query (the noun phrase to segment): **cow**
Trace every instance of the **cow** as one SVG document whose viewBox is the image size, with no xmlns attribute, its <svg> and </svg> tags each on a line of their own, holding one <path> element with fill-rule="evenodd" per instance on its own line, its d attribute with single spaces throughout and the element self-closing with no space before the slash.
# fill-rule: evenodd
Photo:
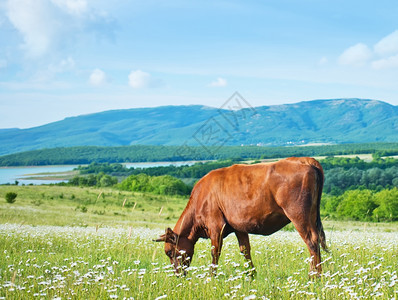
<svg viewBox="0 0 398 300">
<path fill-rule="evenodd" d="M 165 242 L 165 252 L 177 273 L 190 265 L 194 252 L 194 247 L 199 238 L 211 238 L 212 270 L 215 274 L 224 238 L 233 232 L 237 237 L 240 250 L 254 271 L 250 250 L 249 234 L 270 235 L 292 222 L 307 246 L 311 257 L 310 270 L 319 276 L 322 272 L 320 246 L 327 251 L 325 235 L 320 217 L 320 203 L 324 179 L 323 169 L 319 162 L 312 158 L 306 157 L 292 157 L 275 162 L 248 165 L 242 164 L 236 164 L 229 167 L 213 170 L 199 180 L 193 189 L 186 207 L 175 225 L 174 229 L 167 228 L 165 233 L 154 241 Z"/>
</svg>

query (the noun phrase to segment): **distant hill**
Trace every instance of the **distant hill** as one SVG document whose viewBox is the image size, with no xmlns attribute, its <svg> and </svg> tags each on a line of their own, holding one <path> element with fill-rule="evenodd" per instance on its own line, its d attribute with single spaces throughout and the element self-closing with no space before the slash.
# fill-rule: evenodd
<svg viewBox="0 0 398 300">
<path fill-rule="evenodd" d="M 264 106 L 232 112 L 215 108 L 197 105 L 183 106 L 171 106 L 107 111 L 98 113 L 67 118 L 60 121 L 28 129 L 0 129 L 0 155 L 45 148 L 66 147 L 91 145 L 96 146 L 153 145 L 201 145 L 205 146 L 230 145 L 269 145 L 274 146 L 293 145 L 352 143 L 387 142 L 398 142 L 398 107 L 381 101 L 357 99 L 333 99 L 331 100 L 317 100 L 284 105 Z"/>
</svg>

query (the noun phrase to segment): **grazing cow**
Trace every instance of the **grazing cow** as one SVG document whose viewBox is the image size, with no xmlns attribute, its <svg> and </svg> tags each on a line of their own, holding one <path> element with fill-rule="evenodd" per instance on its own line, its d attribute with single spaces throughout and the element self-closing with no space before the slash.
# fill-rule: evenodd
<svg viewBox="0 0 398 300">
<path fill-rule="evenodd" d="M 218 262 L 224 237 L 234 232 L 238 240 L 240 249 L 252 267 L 249 239 L 249 234 L 270 235 L 292 222 L 307 246 L 312 257 L 311 270 L 320 274 L 322 270 L 321 265 L 320 244 L 326 251 L 326 239 L 320 217 L 320 202 L 324 179 L 323 170 L 319 162 L 312 158 L 304 157 L 298 158 L 292 157 L 272 163 L 263 163 L 251 165 L 237 164 L 229 167 L 213 170 L 203 177 L 194 187 L 187 205 L 173 229 L 167 228 L 165 233 L 156 240 L 165 242 L 165 252 L 177 271 L 183 266 L 189 266 L 194 252 L 194 246 L 199 238 L 211 238 L 211 244 L 212 264 L 215 269 Z"/>
</svg>

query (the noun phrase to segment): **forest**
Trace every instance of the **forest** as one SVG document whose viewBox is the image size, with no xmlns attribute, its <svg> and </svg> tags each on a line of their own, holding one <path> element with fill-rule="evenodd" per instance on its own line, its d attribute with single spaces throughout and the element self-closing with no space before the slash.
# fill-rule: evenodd
<svg viewBox="0 0 398 300">
<path fill-rule="evenodd" d="M 246 159 L 256 159 L 277 158 L 293 156 L 329 156 L 355 154 L 365 154 L 372 153 L 381 156 L 394 155 L 398 155 L 398 143 L 366 143 L 364 144 L 350 144 L 307 146 L 293 146 L 277 147 L 255 146 L 217 146 L 207 147 L 183 145 L 179 146 L 160 146 L 138 145 L 111 147 L 85 146 L 62 148 L 57 148 L 36 150 L 0 156 L 0 166 L 25 166 L 48 165 L 77 164 L 89 164 L 93 162 L 101 163 L 146 162 L 171 161 L 204 160 L 223 160 L 232 158 L 237 160 Z"/>
</svg>

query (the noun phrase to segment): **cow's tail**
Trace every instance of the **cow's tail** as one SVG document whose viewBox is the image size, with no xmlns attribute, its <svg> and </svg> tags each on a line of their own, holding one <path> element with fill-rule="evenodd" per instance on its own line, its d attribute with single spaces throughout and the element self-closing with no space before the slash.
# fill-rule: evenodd
<svg viewBox="0 0 398 300">
<path fill-rule="evenodd" d="M 321 220 L 320 213 L 320 203 L 323 189 L 324 179 L 324 174 L 323 169 L 319 162 L 314 159 L 310 163 L 311 166 L 316 170 L 317 178 L 317 184 L 316 184 L 318 192 L 317 195 L 317 212 L 316 225 L 319 235 L 319 241 L 322 247 L 325 251 L 328 251 L 328 248 L 326 244 L 326 238 Z"/>
</svg>

